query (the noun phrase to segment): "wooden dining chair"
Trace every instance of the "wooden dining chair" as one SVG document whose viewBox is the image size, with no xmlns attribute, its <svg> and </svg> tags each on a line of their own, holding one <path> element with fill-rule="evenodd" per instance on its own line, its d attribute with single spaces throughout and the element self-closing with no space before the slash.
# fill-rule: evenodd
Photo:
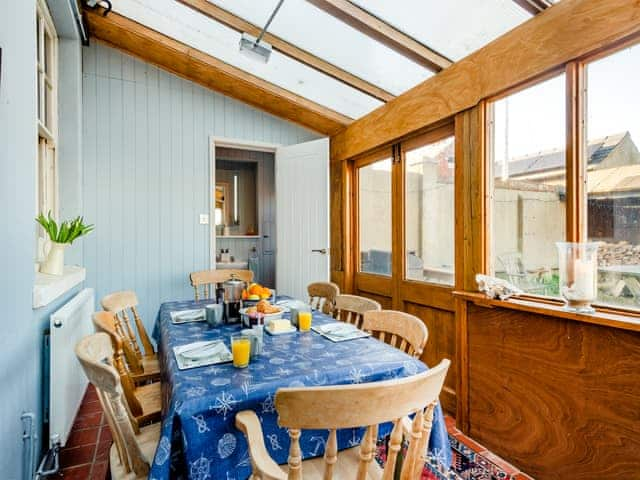
<svg viewBox="0 0 640 480">
<path fill-rule="evenodd" d="M 230 279 L 232 274 L 238 279 L 248 283 L 253 282 L 253 271 L 249 270 L 225 269 L 219 269 L 215 270 L 207 270 L 190 273 L 190 280 L 195 292 L 195 300 L 206 299 L 211 298 L 211 294 L 215 295 L 215 286 Z M 200 287 L 202 287 L 203 293 L 202 298 L 200 294 Z M 213 285 L 213 289 L 210 289 L 210 285 Z"/>
<path fill-rule="evenodd" d="M 389 310 L 381 310 L 379 311 L 368 311 L 363 314 L 363 319 L 362 330 L 369 332 L 380 340 L 416 358 L 420 358 L 428 339 L 428 330 L 422 320 L 415 316 L 404 312 Z"/>
<path fill-rule="evenodd" d="M 130 346 L 131 351 L 140 362 L 145 357 L 154 359 L 156 357 L 156 353 L 140 317 L 137 310 L 139 303 L 135 292 L 131 291 L 121 291 L 107 295 L 101 299 L 101 304 L 104 310 L 114 313 L 117 327 L 124 335 L 125 342 Z M 142 350 L 137 339 L 136 334 L 131 324 L 128 311 L 130 312 L 133 317 L 136 327 L 138 335 L 142 344 Z M 127 357 L 127 361 L 131 364 L 136 361 L 132 358 Z M 128 351 L 129 350 L 125 350 L 125 355 Z"/>
<path fill-rule="evenodd" d="M 160 436 L 160 423 L 143 427 L 136 432 L 130 420 L 130 413 L 126 404 L 123 400 L 123 387 L 121 383 L 121 377 L 111 361 L 114 355 L 111 338 L 106 334 L 101 332 L 83 338 L 75 347 L 75 353 L 83 369 L 91 384 L 95 386 L 98 397 L 102 407 L 114 441 L 110 453 L 110 464 L 111 478 L 115 480 L 128 479 L 146 479 L 149 473 L 150 467 Z"/>
<path fill-rule="evenodd" d="M 98 312 L 94 317 L 94 324 L 100 333 L 107 334 L 112 344 L 111 364 L 118 373 L 122 389 L 130 412 L 133 425 L 137 432 L 141 426 L 160 420 L 161 408 L 161 388 L 159 382 L 139 385 L 139 381 L 125 366 L 124 343 L 119 335 L 112 335 L 109 330 L 113 332 L 106 317 L 113 315 L 109 312 Z"/>
<path fill-rule="evenodd" d="M 113 312 L 102 311 L 94 313 L 92 318 L 96 332 L 105 332 L 110 336 L 115 351 L 115 355 L 124 360 L 123 363 L 127 363 L 128 369 L 131 377 L 136 384 L 152 381 L 158 381 L 160 374 L 159 363 L 156 354 L 152 357 L 144 356 L 140 359 L 132 349 L 122 328 Z"/>
<path fill-rule="evenodd" d="M 289 430 L 290 446 L 287 472 L 281 469 L 269 455 L 264 442 L 264 438 L 259 419 L 253 410 L 245 410 L 238 413 L 235 420 L 236 426 L 246 435 L 253 471 L 252 478 L 265 478 L 298 480 L 304 478 L 309 479 L 354 478 L 360 480 L 368 478 L 383 478 L 387 480 L 397 478 L 395 470 L 404 432 L 408 432 L 409 447 L 398 477 L 408 480 L 419 479 L 424 465 L 434 412 L 450 363 L 447 358 L 431 370 L 407 378 L 353 385 L 292 388 L 283 388 L 276 391 L 275 402 L 279 426 Z M 302 461 L 302 454 L 299 441 L 302 429 L 329 430 L 324 457 Z M 391 434 L 387 460 L 383 471 L 373 459 L 377 437 L 378 424 L 393 422 L 394 426 Z M 337 453 L 337 429 L 363 427 L 367 427 L 360 446 Z M 416 413 L 412 421 L 407 416 Z"/>
<path fill-rule="evenodd" d="M 336 297 L 341 293 L 338 285 L 332 282 L 315 282 L 308 285 L 307 289 L 309 297 L 309 303 L 312 308 L 322 311 L 323 313 L 331 315 L 334 309 Z"/>
<path fill-rule="evenodd" d="M 341 321 L 352 324 L 359 328 L 362 328 L 363 315 L 365 312 L 372 311 L 377 311 L 381 310 L 381 305 L 377 302 L 367 298 L 354 295 L 344 294 L 336 295 L 335 302 L 334 313 L 334 318 Z"/>
</svg>

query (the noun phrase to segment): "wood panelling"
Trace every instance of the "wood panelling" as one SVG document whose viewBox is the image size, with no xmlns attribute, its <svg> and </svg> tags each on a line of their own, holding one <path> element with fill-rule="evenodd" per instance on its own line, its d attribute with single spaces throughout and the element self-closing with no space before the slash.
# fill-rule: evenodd
<svg viewBox="0 0 640 480">
<path fill-rule="evenodd" d="M 563 0 L 551 8 L 502 36 L 489 44 L 355 122 L 332 138 L 331 158 L 333 162 L 347 159 L 402 137 L 476 105 L 479 101 L 534 78 L 578 58 L 640 32 L 640 3 L 636 0 Z"/>
<path fill-rule="evenodd" d="M 343 183 L 344 179 L 343 172 L 344 167 L 343 163 L 330 163 L 330 222 L 331 226 L 330 237 L 330 268 L 332 272 L 343 271 L 343 250 L 342 246 L 344 241 L 343 215 L 344 197 Z M 343 290 L 344 286 L 341 283 L 335 282 L 340 285 Z"/>
<path fill-rule="evenodd" d="M 456 213 L 455 222 L 456 234 L 455 257 L 456 271 L 455 278 L 456 288 L 470 291 L 477 290 L 475 274 L 487 272 L 486 251 L 486 230 L 489 226 L 487 211 L 488 192 L 485 176 L 485 105 L 482 101 L 478 106 L 457 115 L 455 120 L 456 138 L 455 189 Z"/>
<path fill-rule="evenodd" d="M 164 301 L 193 298 L 193 292 L 188 279 L 189 272 L 206 269 L 209 265 L 209 225 L 199 225 L 198 214 L 209 212 L 209 136 L 214 136 L 285 145 L 300 143 L 318 138 L 316 134 L 173 75 L 100 43 L 95 43 L 83 51 L 83 215 L 96 224 L 96 231 L 82 241 L 84 253 L 83 264 L 87 270 L 87 284 L 95 287 L 97 299 L 112 291 L 127 289 L 135 290 L 141 303 L 140 312 L 147 329 L 152 329 L 159 304 Z"/>
<path fill-rule="evenodd" d="M 363 273 L 357 273 L 355 277 L 355 288 L 360 291 L 372 293 L 383 296 L 392 297 L 392 277 L 387 276 Z"/>
<path fill-rule="evenodd" d="M 483 293 L 475 292 L 463 292 L 455 291 L 455 296 L 485 307 L 498 307 L 522 312 L 553 316 L 559 318 L 585 323 L 610 327 L 617 329 L 640 332 L 640 315 L 638 311 L 617 309 L 605 306 L 600 307 L 596 306 L 596 314 L 579 313 L 567 309 L 562 299 L 545 298 L 529 296 L 522 296 L 518 298 L 511 298 L 507 300 L 489 299 Z"/>
<path fill-rule="evenodd" d="M 427 344 L 420 359 L 429 366 L 437 365 L 441 360 L 446 358 L 452 361 L 440 399 L 445 411 L 455 415 L 456 409 L 456 381 L 457 375 L 455 358 L 456 354 L 455 341 L 455 317 L 453 311 L 446 311 L 409 302 L 405 302 L 403 310 L 423 320 L 429 332 Z"/>
<path fill-rule="evenodd" d="M 537 479 L 596 479 L 635 478 L 640 468 L 640 384 L 638 380 L 638 366 L 640 362 L 640 333 L 581 323 L 570 320 L 498 308 L 484 308 L 469 303 L 469 434 L 491 450 Z"/>
<path fill-rule="evenodd" d="M 333 134 L 345 127 L 352 119 L 252 75 L 178 41 L 113 12 L 105 17 L 96 11 L 86 10 L 85 14 L 93 36 L 144 60 L 171 72 L 270 113 L 325 134 Z"/>
<path fill-rule="evenodd" d="M 401 302 L 411 302 L 424 305 L 451 312 L 455 310 L 451 287 L 414 281 L 408 281 L 404 280 L 400 282 L 398 290 L 398 297 Z"/>
<path fill-rule="evenodd" d="M 294 59 L 373 97 L 385 102 L 395 98 L 395 96 L 381 88 L 338 67 L 306 51 L 267 31 L 261 39 L 270 44 L 274 49 Z M 177 0 L 207 16 L 239 32 L 245 32 L 257 38 L 263 27 L 256 26 L 245 20 L 206 0 Z"/>
</svg>

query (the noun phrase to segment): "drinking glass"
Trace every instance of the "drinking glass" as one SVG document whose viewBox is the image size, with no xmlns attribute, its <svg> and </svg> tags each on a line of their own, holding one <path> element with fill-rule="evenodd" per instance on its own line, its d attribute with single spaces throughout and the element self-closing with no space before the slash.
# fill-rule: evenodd
<svg viewBox="0 0 640 480">
<path fill-rule="evenodd" d="M 241 333 L 231 335 L 231 344 L 234 367 L 240 368 L 244 368 L 248 366 L 250 357 L 251 347 L 251 339 L 247 336 Z"/>
<path fill-rule="evenodd" d="M 309 331 L 311 327 L 312 323 L 312 311 L 299 311 L 297 317 L 298 315 L 298 325 L 300 331 Z"/>
</svg>

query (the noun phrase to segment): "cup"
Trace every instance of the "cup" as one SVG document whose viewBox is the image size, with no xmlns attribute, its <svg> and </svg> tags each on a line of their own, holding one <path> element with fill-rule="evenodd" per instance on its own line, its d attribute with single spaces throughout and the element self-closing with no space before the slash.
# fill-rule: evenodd
<svg viewBox="0 0 640 480">
<path fill-rule="evenodd" d="M 240 333 L 250 339 L 251 347 L 250 358 L 254 358 L 262 353 L 263 331 L 262 327 L 256 326 L 250 329 L 243 329 Z"/>
<path fill-rule="evenodd" d="M 299 331 L 303 332 L 304 331 L 309 331 L 311 327 L 312 323 L 312 312 L 307 310 L 308 311 L 300 310 L 297 315 Z"/>
<path fill-rule="evenodd" d="M 223 304 L 211 304 L 205 306 L 206 316 L 207 323 L 212 326 L 220 326 L 223 322 Z"/>
<path fill-rule="evenodd" d="M 234 367 L 239 368 L 246 368 L 249 363 L 251 348 L 251 338 L 248 336 L 240 333 L 231 335 L 231 345 Z"/>
</svg>

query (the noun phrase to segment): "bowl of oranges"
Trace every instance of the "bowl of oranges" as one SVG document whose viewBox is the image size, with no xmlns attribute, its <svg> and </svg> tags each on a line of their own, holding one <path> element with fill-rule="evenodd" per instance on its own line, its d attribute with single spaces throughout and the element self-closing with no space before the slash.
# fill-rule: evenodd
<svg viewBox="0 0 640 480">
<path fill-rule="evenodd" d="M 272 290 L 257 283 L 251 283 L 247 288 L 242 291 L 242 299 L 245 304 L 249 304 L 256 303 L 262 300 L 266 300 L 272 298 Z"/>
</svg>

